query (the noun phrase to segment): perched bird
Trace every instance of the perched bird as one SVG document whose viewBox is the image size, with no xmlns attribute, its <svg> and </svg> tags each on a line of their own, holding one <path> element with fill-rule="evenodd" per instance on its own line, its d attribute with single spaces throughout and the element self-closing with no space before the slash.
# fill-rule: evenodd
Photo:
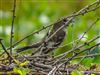
<svg viewBox="0 0 100 75">
<path fill-rule="evenodd" d="M 47 34 L 45 37 L 41 42 L 39 42 L 30 46 L 27 46 L 17 49 L 17 52 L 21 52 L 27 50 L 27 49 L 36 48 L 40 47 L 42 45 L 42 47 L 40 48 L 40 51 L 42 51 L 42 53 L 46 54 L 49 53 L 50 51 L 53 51 L 55 48 L 57 48 L 63 41 L 66 35 L 66 30 L 65 30 L 66 29 L 66 26 L 64 26 L 62 29 L 58 30 L 61 26 L 66 25 L 67 19 L 64 19 L 57 22 L 53 25 L 52 29 Z M 57 31 L 58 30 L 58 31 Z M 57 32 L 56 31 L 57 31 Z M 55 34 L 54 34 L 55 33 Z M 53 34 L 54 34 L 54 35 Z M 52 35 L 53 35 L 53 36 Z M 52 37 L 51 36 L 52 36 Z"/>
<path fill-rule="evenodd" d="M 44 44 L 44 49 L 42 50 L 44 54 L 45 53 L 45 54 L 55 49 L 55 48 L 57 48 L 57 46 L 59 46 L 63 41 L 66 35 L 66 32 L 65 29 L 67 28 L 65 27 L 61 29 L 58 32 L 56 32 L 61 26 L 65 25 L 66 20 L 62 20 L 54 24 L 53 28 L 51 30 L 48 36 L 47 36 L 47 38 L 45 39 L 45 42 L 47 39 L 48 41 Z M 53 33 L 55 33 L 55 35 L 52 38 L 49 39 L 49 37 L 51 37 L 53 35 Z M 48 39 L 49 39 L 49 40 Z"/>
</svg>

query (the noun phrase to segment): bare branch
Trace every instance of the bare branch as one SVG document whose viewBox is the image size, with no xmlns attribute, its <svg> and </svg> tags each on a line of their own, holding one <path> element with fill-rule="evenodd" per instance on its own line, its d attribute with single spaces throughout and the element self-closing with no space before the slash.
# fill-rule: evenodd
<svg viewBox="0 0 100 75">
<path fill-rule="evenodd" d="M 16 4 L 16 0 L 14 0 L 13 8 L 12 12 L 13 10 L 12 22 L 11 28 L 11 32 L 10 43 L 11 48 L 10 49 L 10 54 L 12 54 L 12 46 L 14 34 L 14 27 L 15 15 Z"/>
</svg>

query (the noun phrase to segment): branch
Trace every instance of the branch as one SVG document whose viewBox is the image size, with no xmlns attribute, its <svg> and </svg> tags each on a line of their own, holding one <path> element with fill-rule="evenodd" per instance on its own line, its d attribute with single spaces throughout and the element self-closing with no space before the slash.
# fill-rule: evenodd
<svg viewBox="0 0 100 75">
<path fill-rule="evenodd" d="M 58 22 L 62 20 L 70 18 L 69 22 L 71 22 L 71 21 L 73 18 L 74 17 L 85 14 L 89 12 L 93 11 L 100 7 L 100 5 L 94 7 L 96 8 L 89 10 L 90 7 L 94 5 L 99 3 L 100 2 L 95 2 L 91 4 L 82 9 L 78 12 L 73 15 L 66 17 L 58 21 Z M 24 40 L 29 37 L 33 35 L 34 34 L 38 33 L 43 30 L 51 26 L 56 23 L 56 22 L 52 24 L 42 28 L 41 29 L 30 34 L 26 36 L 20 40 L 14 43 L 12 46 L 13 47 L 17 45 Z M 64 25 L 61 29 L 65 27 Z M 10 46 L 7 50 L 11 48 Z M 87 10 L 87 11 L 86 12 L 86 10 Z M 85 11 L 85 12 L 84 13 L 84 11 Z"/>
<path fill-rule="evenodd" d="M 55 57 L 53 60 L 57 59 L 57 60 L 54 64 L 58 63 L 60 60 L 66 58 L 66 55 L 70 53 L 79 49 L 91 43 L 99 38 L 100 38 L 100 36 L 97 36 L 95 37 L 89 41 L 77 47 L 66 52 Z M 58 58 L 59 58 L 59 59 L 58 60 Z"/>
<path fill-rule="evenodd" d="M 12 47 L 16 46 L 17 45 L 24 40 L 29 37 L 33 35 L 34 34 L 38 33 L 43 30 L 53 25 L 52 23 L 51 25 L 49 25 L 40 29 L 41 30 L 34 31 L 36 32 L 31 33 L 23 38 L 16 42 L 11 46 L 8 48 L 6 49 L 8 50 Z"/>
<path fill-rule="evenodd" d="M 10 54 L 12 54 L 12 46 L 14 34 L 14 27 L 15 15 L 16 4 L 16 0 L 14 0 L 13 10 L 12 23 L 11 27 L 11 31 L 10 44 L 11 48 L 10 49 Z"/>
<path fill-rule="evenodd" d="M 0 39 L 0 43 L 4 51 L 8 56 L 8 58 L 9 56 L 12 60 L 13 58 L 7 50 L 3 43 L 2 44 L 2 39 Z"/>
<path fill-rule="evenodd" d="M 95 21 L 91 24 L 89 28 L 87 28 L 87 29 L 79 39 L 74 48 L 77 47 L 82 38 L 84 38 L 85 34 L 88 33 L 89 30 L 100 20 L 98 17 L 96 20 L 97 21 Z"/>
<path fill-rule="evenodd" d="M 66 25 L 61 24 L 63 25 L 57 29 L 47 40 L 42 43 L 36 51 L 35 53 L 38 52 L 41 47 L 41 45 L 42 47 L 45 42 L 47 43 L 52 37 L 56 35 L 56 33 L 60 31 L 62 29 L 69 26 L 69 25 L 76 16 L 82 15 L 87 13 L 91 11 L 93 11 L 100 7 L 100 5 L 98 6 L 93 7 L 96 9 L 93 9 L 89 10 L 90 7 L 98 3 L 99 2 L 95 2 L 91 4 L 82 9 L 78 12 L 76 13 L 68 19 L 68 17 L 66 17 L 62 19 L 59 21 L 58 22 L 65 20 L 69 20 L 64 24 Z M 55 23 L 54 22 L 54 24 L 55 24 Z M 34 53 L 33 52 L 33 54 L 34 54 Z"/>
<path fill-rule="evenodd" d="M 64 62 L 60 64 L 57 66 L 56 66 L 50 71 L 48 75 L 52 75 L 56 73 L 55 72 L 64 64 L 67 63 L 71 60 L 73 59 L 78 55 L 82 53 L 95 47 L 100 45 L 100 43 L 98 43 L 89 48 L 83 50 L 75 54 L 70 58 L 69 58 Z"/>
</svg>

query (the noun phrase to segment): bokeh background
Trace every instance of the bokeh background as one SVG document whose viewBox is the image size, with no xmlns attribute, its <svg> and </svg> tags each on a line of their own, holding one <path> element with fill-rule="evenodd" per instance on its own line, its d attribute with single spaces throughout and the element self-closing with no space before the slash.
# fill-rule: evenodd
<svg viewBox="0 0 100 75">
<path fill-rule="evenodd" d="M 35 31 L 45 26 L 49 25 L 55 22 L 61 18 L 72 14 L 73 13 L 78 11 L 85 6 L 97 0 L 17 0 L 16 7 L 16 16 L 14 26 L 14 36 L 13 43 L 14 43 L 22 38 Z M 74 21 L 71 26 L 69 26 L 66 32 L 68 33 L 67 36 L 64 41 L 63 44 L 67 44 L 79 38 L 89 27 L 99 16 L 100 18 L 100 11 L 98 10 L 96 10 L 96 11 L 88 13 L 83 16 L 76 17 L 74 20 Z M 9 47 L 10 45 L 10 35 L 12 19 L 12 18 L 13 0 L 0 0 L 0 38 L 2 38 L 4 39 L 4 43 L 6 47 Z M 47 28 L 46 30 L 44 30 L 38 34 L 36 34 L 28 38 L 16 46 L 16 48 L 26 46 L 41 40 L 45 35 L 48 30 Z M 100 35 L 100 21 L 98 21 L 85 36 L 86 37 L 82 39 L 80 43 L 82 43 L 86 42 L 86 41 L 91 39 L 95 36 Z M 67 51 L 72 48 L 72 46 L 71 44 L 61 48 L 60 48 L 55 51 L 55 55 L 57 55 L 63 52 Z M 96 48 L 96 50 L 91 53 L 100 53 L 100 48 Z M 98 42 L 100 42 L 100 39 L 99 39 L 92 43 L 92 45 Z M 0 45 L 0 52 L 2 52 L 3 51 Z"/>
</svg>

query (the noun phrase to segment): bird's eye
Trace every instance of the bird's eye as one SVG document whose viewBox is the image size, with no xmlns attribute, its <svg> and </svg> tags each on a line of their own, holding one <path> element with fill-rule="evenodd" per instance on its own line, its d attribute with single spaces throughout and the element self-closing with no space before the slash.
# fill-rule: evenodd
<svg viewBox="0 0 100 75">
<path fill-rule="evenodd" d="M 64 19 L 63 22 L 67 22 L 67 19 Z"/>
</svg>

